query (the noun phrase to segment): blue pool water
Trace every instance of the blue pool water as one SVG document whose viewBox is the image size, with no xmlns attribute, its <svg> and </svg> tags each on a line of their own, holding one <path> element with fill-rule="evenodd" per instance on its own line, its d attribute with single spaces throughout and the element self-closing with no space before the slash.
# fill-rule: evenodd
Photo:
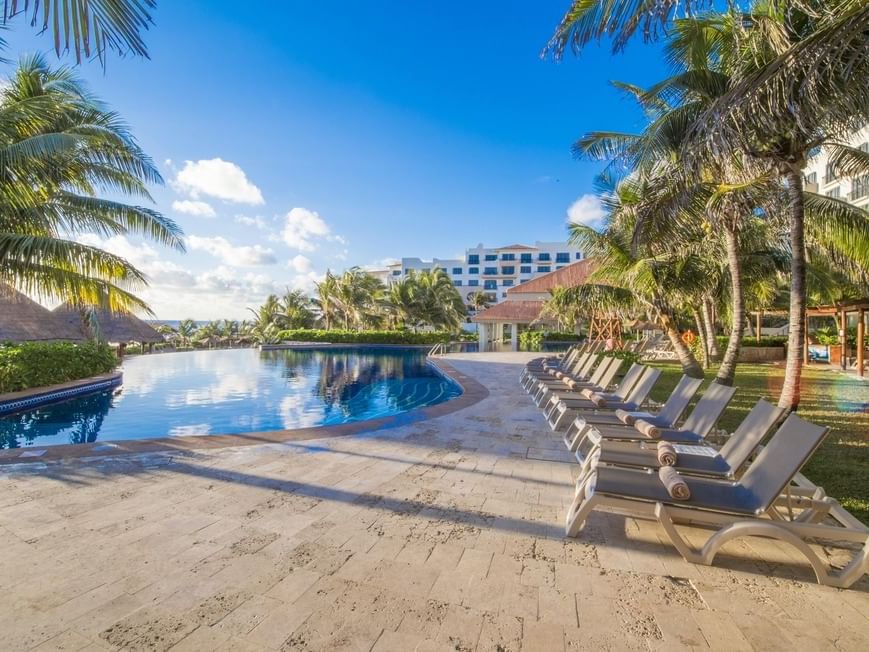
<svg viewBox="0 0 869 652">
<path fill-rule="evenodd" d="M 459 387 L 426 364 L 425 353 L 415 349 L 348 348 L 340 349 L 261 351 L 252 349 L 222 350 L 148 355 L 128 358 L 123 365 L 124 382 L 121 388 L 81 397 L 0 419 L 0 448 L 50 445 L 173 436 L 241 433 L 337 424 L 383 417 L 439 403 L 461 394 Z"/>
</svg>

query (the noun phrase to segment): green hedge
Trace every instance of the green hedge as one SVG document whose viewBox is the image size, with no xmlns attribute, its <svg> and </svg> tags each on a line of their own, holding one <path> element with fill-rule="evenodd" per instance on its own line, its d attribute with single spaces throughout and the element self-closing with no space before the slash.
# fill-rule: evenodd
<svg viewBox="0 0 869 652">
<path fill-rule="evenodd" d="M 279 336 L 282 341 L 292 341 L 338 343 L 382 344 L 431 345 L 441 342 L 447 343 L 454 339 L 454 334 L 447 332 L 423 332 L 417 333 L 409 331 L 374 331 L 336 330 L 294 329 L 279 332 Z"/>
<path fill-rule="evenodd" d="M 545 332 L 543 336 L 544 341 L 551 342 L 575 342 L 580 340 L 583 336 L 577 334 L 573 332 L 559 332 L 551 331 L 549 332 Z"/>
<path fill-rule="evenodd" d="M 62 343 L 25 343 L 20 345 L 10 344 L 0 344 L 0 393 L 10 392 L 56 384 L 111 372 L 119 362 L 109 346 L 91 343 L 80 344 Z"/>
<path fill-rule="evenodd" d="M 759 342 L 755 336 L 745 335 L 742 340 L 741 347 L 783 347 L 787 344 L 788 336 L 762 336 Z M 715 336 L 722 353 L 726 347 L 729 339 L 727 336 Z"/>
</svg>

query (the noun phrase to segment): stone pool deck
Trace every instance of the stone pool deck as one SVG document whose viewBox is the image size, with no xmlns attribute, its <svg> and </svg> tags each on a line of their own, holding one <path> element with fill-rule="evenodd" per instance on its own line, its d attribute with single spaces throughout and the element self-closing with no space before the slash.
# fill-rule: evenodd
<svg viewBox="0 0 869 652">
<path fill-rule="evenodd" d="M 763 540 L 732 542 L 711 568 L 689 565 L 662 541 L 663 533 L 653 524 L 602 514 L 594 515 L 580 540 L 562 538 L 562 517 L 571 496 L 575 466 L 516 380 L 527 353 L 448 355 L 449 364 L 486 386 L 490 395 L 464 409 L 424 421 L 348 436 L 231 447 L 131 454 L 0 466 L 0 645 L 1 649 L 376 650 L 579 650 L 583 649 L 862 650 L 869 648 L 869 583 L 865 578 L 848 591 L 814 585 L 809 569 L 784 546 Z"/>
</svg>

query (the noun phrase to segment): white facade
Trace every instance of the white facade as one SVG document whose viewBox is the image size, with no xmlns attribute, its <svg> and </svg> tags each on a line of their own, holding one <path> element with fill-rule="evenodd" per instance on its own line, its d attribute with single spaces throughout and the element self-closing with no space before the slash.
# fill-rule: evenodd
<svg viewBox="0 0 869 652">
<path fill-rule="evenodd" d="M 864 208 L 869 208 L 869 174 L 856 177 L 848 177 L 840 176 L 829 164 L 829 153 L 822 147 L 817 154 L 810 158 L 804 172 L 806 190 L 828 196 L 839 198 Z M 853 135 L 848 144 L 852 147 L 869 151 L 869 124 Z"/>
<path fill-rule="evenodd" d="M 389 267 L 389 279 L 393 282 L 406 278 L 409 272 L 429 270 L 437 266 L 445 270 L 467 303 L 469 296 L 481 290 L 488 295 L 490 303 L 498 303 L 507 298 L 507 290 L 535 277 L 561 268 L 583 258 L 582 252 L 576 247 L 565 242 L 538 242 L 531 246 L 518 244 L 500 247 L 486 247 L 481 244 L 467 249 L 462 259 L 433 259 L 429 261 L 411 257 L 402 258 L 400 262 Z"/>
</svg>

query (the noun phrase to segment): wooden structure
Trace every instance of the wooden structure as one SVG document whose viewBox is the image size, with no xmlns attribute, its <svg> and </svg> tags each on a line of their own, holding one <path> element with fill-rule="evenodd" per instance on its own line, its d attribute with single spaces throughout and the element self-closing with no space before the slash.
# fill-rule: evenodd
<svg viewBox="0 0 869 652">
<path fill-rule="evenodd" d="M 72 326 L 63 319 L 21 293 L 6 285 L 0 283 L 0 342 L 82 342 L 87 340 L 80 328 Z"/>
<path fill-rule="evenodd" d="M 588 340 L 592 342 L 612 340 L 615 348 L 621 348 L 623 344 L 622 322 L 620 318 L 616 318 L 598 313 L 594 313 L 589 320 Z"/>
<path fill-rule="evenodd" d="M 857 314 L 857 325 L 856 348 L 854 355 L 856 362 L 856 369 L 859 376 L 865 376 L 865 352 L 863 342 L 867 332 L 866 317 L 869 312 L 869 298 L 846 300 L 833 305 L 809 307 L 805 312 L 803 352 L 804 363 L 809 364 L 809 320 L 813 317 L 824 317 L 833 318 L 837 325 L 842 369 L 847 368 L 848 354 L 847 329 L 849 315 Z M 755 312 L 757 330 L 759 334 L 761 319 L 764 314 L 771 314 L 788 316 L 789 312 L 785 310 L 767 310 Z"/>
<path fill-rule="evenodd" d="M 149 351 L 153 351 L 153 344 L 165 342 L 165 338 L 152 327 L 131 313 L 115 313 L 105 309 L 94 308 L 95 316 L 99 331 L 98 335 L 99 339 L 118 346 L 118 354 L 122 355 L 127 345 L 131 343 L 141 343 L 143 350 L 147 347 Z M 68 304 L 63 304 L 54 310 L 54 314 L 62 317 L 71 328 L 77 328 L 85 338 L 90 336 L 82 320 L 81 310 Z"/>
</svg>

